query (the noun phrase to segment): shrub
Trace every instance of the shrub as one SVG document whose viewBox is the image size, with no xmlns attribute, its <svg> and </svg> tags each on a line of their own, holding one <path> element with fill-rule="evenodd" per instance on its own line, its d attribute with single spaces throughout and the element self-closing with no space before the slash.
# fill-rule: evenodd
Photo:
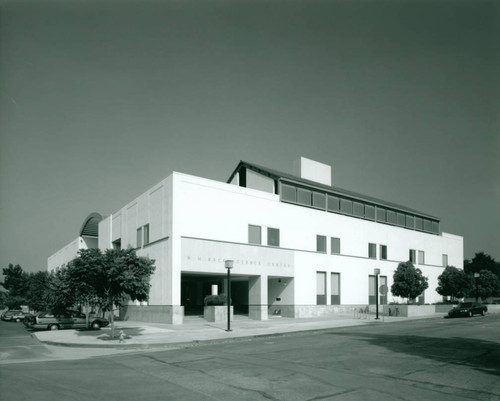
<svg viewBox="0 0 500 401">
<path fill-rule="evenodd" d="M 226 305 L 227 303 L 227 296 L 224 294 L 221 294 L 217 295 L 209 295 L 204 298 L 204 302 L 205 306 L 215 306 Z"/>
</svg>

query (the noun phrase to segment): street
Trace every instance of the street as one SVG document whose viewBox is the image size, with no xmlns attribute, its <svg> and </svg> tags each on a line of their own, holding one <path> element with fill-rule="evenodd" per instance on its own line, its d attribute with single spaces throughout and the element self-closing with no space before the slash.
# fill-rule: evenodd
<svg viewBox="0 0 500 401">
<path fill-rule="evenodd" d="M 312 332 L 241 339 L 213 344 L 199 344 L 179 350 L 138 351 L 120 355 L 109 355 L 80 360 L 62 360 L 46 362 L 30 362 L 30 354 L 42 353 L 44 346 L 24 337 L 20 326 L 3 322 L 1 326 L 2 354 L 4 359 L 7 346 L 25 348 L 25 363 L 5 363 L 0 366 L 0 398 L 4 400 L 51 400 L 55 398 L 65 400 L 244 400 L 444 400 L 500 400 L 500 314 L 481 317 L 450 319 L 435 318 L 392 323 L 380 323 Z"/>
</svg>

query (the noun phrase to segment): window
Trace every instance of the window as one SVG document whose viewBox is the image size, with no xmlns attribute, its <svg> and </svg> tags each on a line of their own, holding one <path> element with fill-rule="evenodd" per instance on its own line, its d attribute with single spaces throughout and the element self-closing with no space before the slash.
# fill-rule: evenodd
<svg viewBox="0 0 500 401">
<path fill-rule="evenodd" d="M 412 263 L 416 263 L 416 250 L 412 249 L 410 249 L 409 252 L 409 261 Z"/>
<path fill-rule="evenodd" d="M 296 188 L 292 186 L 288 185 L 282 184 L 281 189 L 281 196 L 282 200 L 296 203 Z"/>
<path fill-rule="evenodd" d="M 351 215 L 352 213 L 352 201 L 344 199 L 341 199 L 341 211 L 342 213 Z"/>
<path fill-rule="evenodd" d="M 432 227 L 431 231 L 434 233 L 439 234 L 439 223 L 434 221 L 432 223 Z"/>
<path fill-rule="evenodd" d="M 423 229 L 423 219 L 418 217 L 416 217 L 415 220 L 415 229 L 422 231 Z"/>
<path fill-rule="evenodd" d="M 332 237 L 331 240 L 331 253 L 334 254 L 340 254 L 341 251 L 340 246 L 340 238 Z"/>
<path fill-rule="evenodd" d="M 118 239 L 114 241 L 113 240 L 112 246 L 113 244 L 113 249 L 118 250 L 122 249 L 121 248 L 121 239 L 122 238 Z"/>
<path fill-rule="evenodd" d="M 340 210 L 340 201 L 338 197 L 336 197 L 328 195 L 327 197 L 328 203 L 328 211 L 335 212 L 339 212 Z"/>
<path fill-rule="evenodd" d="M 340 273 L 331 273 L 331 304 L 334 305 L 340 305 Z"/>
<path fill-rule="evenodd" d="M 365 218 L 371 220 L 375 220 L 375 206 L 365 205 Z"/>
<path fill-rule="evenodd" d="M 369 243 L 368 246 L 368 257 L 374 259 L 376 259 L 376 244 L 372 243 Z"/>
<path fill-rule="evenodd" d="M 326 236 L 318 235 L 317 236 L 317 252 L 319 252 L 326 253 L 327 249 Z"/>
<path fill-rule="evenodd" d="M 377 288 L 376 283 L 376 275 L 369 275 L 369 305 L 375 305 L 376 303 Z M 383 285 L 387 286 L 387 276 L 383 276 L 379 275 L 378 280 L 379 305 L 386 304 L 387 302 L 387 295 L 383 295 L 380 293 L 380 289 Z"/>
<path fill-rule="evenodd" d="M 382 222 L 386 222 L 386 210 L 382 208 L 378 207 L 376 209 L 376 217 L 377 221 Z"/>
<path fill-rule="evenodd" d="M 432 222 L 429 220 L 425 219 L 424 222 L 424 231 L 431 232 L 432 230 Z"/>
<path fill-rule="evenodd" d="M 297 191 L 297 202 L 304 205 L 310 206 L 312 203 L 312 192 L 304 189 L 298 188 Z"/>
<path fill-rule="evenodd" d="M 253 225 L 248 225 L 248 242 L 251 244 L 256 244 L 261 245 L 261 226 Z"/>
<path fill-rule="evenodd" d="M 317 272 L 317 305 L 326 305 L 326 272 Z"/>
<path fill-rule="evenodd" d="M 443 254 L 442 257 L 442 265 L 443 267 L 447 267 L 448 265 L 448 256 L 447 254 Z"/>
<path fill-rule="evenodd" d="M 327 208 L 326 207 L 326 199 L 325 194 L 314 192 L 313 193 L 313 206 L 323 209 Z"/>
<path fill-rule="evenodd" d="M 144 245 L 150 244 L 149 243 L 149 224 L 148 224 L 143 227 L 144 237 Z"/>
<path fill-rule="evenodd" d="M 418 264 L 422 264 L 421 265 L 425 264 L 425 255 L 424 251 L 420 251 L 419 249 L 418 254 Z"/>
<path fill-rule="evenodd" d="M 414 228 L 414 217 L 412 216 L 406 215 L 406 227 L 409 228 Z"/>
<path fill-rule="evenodd" d="M 388 210 L 387 213 L 387 223 L 394 224 L 398 223 L 397 222 L 397 216 L 395 212 Z"/>
<path fill-rule="evenodd" d="M 358 217 L 364 217 L 364 206 L 363 204 L 358 202 L 354 202 L 353 205 L 353 214 Z"/>
<path fill-rule="evenodd" d="M 142 247 L 142 227 L 141 227 L 137 229 L 137 243 L 136 247 L 138 248 Z"/>
<path fill-rule="evenodd" d="M 383 260 L 387 260 L 387 246 L 385 245 L 380 245 L 379 249 L 380 255 L 380 259 Z"/>
<path fill-rule="evenodd" d="M 279 247 L 280 245 L 280 233 L 279 229 L 273 228 L 268 227 L 267 232 L 267 244 L 270 246 L 274 246 Z"/>
<path fill-rule="evenodd" d="M 401 213 L 397 213 L 397 225 L 400 226 L 404 227 L 405 225 L 405 215 Z"/>
</svg>

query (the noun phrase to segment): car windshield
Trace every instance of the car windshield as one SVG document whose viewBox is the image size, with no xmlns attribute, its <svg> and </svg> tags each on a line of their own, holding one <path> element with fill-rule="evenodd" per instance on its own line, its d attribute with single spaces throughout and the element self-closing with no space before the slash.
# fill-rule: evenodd
<svg viewBox="0 0 500 401">
<path fill-rule="evenodd" d="M 468 302 L 466 303 L 462 303 L 461 302 L 460 307 L 464 308 L 471 307 L 472 305 L 472 303 Z"/>
</svg>

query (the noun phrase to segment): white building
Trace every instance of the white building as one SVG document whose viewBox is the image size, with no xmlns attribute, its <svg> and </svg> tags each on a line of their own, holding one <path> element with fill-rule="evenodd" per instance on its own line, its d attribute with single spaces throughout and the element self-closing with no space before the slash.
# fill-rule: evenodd
<svg viewBox="0 0 500 401">
<path fill-rule="evenodd" d="M 436 292 L 437 279 L 446 265 L 463 266 L 463 237 L 440 232 L 438 218 L 395 204 L 337 188 L 331 186 L 331 167 L 302 157 L 294 166 L 295 176 L 241 161 L 226 183 L 175 172 L 113 214 L 103 218 L 94 212 L 85 220 L 78 238 L 48 259 L 49 270 L 59 267 L 75 257 L 78 249 L 96 246 L 100 249 L 136 247 L 138 255 L 155 259 L 156 270 L 152 278 L 149 303 L 143 305 L 131 304 L 123 311 L 130 319 L 181 324 L 185 314 L 201 313 L 204 299 L 216 284 L 220 294 L 226 292 L 224 260 L 234 260 L 231 289 L 235 313 L 247 313 L 251 319 L 265 319 L 272 314 L 291 317 L 311 317 L 375 303 L 375 282 L 374 269 L 380 269 L 380 285 L 391 286 L 393 273 L 400 262 L 411 260 L 429 278 L 429 287 L 419 299 L 421 303 L 432 303 L 442 299 Z M 379 297 L 381 304 L 397 300 L 390 292 Z"/>
</svg>

